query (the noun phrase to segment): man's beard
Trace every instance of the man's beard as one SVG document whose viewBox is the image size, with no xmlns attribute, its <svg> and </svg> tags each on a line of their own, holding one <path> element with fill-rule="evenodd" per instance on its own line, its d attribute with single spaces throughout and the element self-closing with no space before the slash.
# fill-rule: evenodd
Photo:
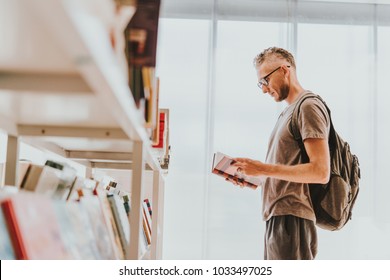
<svg viewBox="0 0 390 280">
<path fill-rule="evenodd" d="M 285 84 L 280 88 L 279 100 L 277 101 L 282 101 L 286 99 L 288 97 L 289 91 L 289 85 Z"/>
</svg>

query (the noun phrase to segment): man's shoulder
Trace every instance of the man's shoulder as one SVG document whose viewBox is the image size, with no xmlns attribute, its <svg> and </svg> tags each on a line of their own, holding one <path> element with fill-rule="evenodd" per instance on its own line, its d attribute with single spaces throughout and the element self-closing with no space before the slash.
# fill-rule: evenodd
<svg viewBox="0 0 390 280">
<path fill-rule="evenodd" d="M 327 114 L 327 109 L 322 98 L 318 95 L 314 95 L 311 93 L 307 93 L 301 97 L 302 99 L 305 98 L 301 104 L 300 106 L 301 106 L 300 110 L 306 112 L 321 110 L 322 112 Z"/>
</svg>

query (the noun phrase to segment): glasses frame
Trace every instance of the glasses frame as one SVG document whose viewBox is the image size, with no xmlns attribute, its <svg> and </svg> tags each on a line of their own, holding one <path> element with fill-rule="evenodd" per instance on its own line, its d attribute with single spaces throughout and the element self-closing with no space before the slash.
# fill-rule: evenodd
<svg viewBox="0 0 390 280">
<path fill-rule="evenodd" d="M 262 78 L 260 80 L 257 84 L 257 85 L 261 90 L 264 85 L 267 86 L 269 85 L 269 81 L 267 79 L 275 72 L 281 68 L 282 68 L 283 65 L 280 65 Z M 286 65 L 286 67 L 290 68 L 290 65 Z"/>
</svg>

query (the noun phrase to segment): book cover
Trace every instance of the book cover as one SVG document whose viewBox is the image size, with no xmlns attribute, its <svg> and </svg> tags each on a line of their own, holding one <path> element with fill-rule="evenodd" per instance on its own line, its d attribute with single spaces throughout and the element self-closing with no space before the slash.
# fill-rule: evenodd
<svg viewBox="0 0 390 280">
<path fill-rule="evenodd" d="M 24 160 L 20 160 L 19 163 L 19 179 L 18 184 L 19 188 L 21 188 L 25 179 L 31 164 L 31 162 Z"/>
<path fill-rule="evenodd" d="M 144 230 L 140 230 L 139 233 L 139 243 L 140 255 L 143 256 L 147 251 L 149 245 L 148 244 L 147 238 Z"/>
<path fill-rule="evenodd" d="M 80 241 L 77 230 L 76 231 L 74 227 L 74 223 L 79 219 L 77 217 L 73 217 L 69 209 L 74 204 L 66 203 L 62 201 L 57 201 L 57 203 L 54 203 L 55 213 L 58 219 L 60 227 L 60 233 L 66 249 L 70 255 L 71 259 L 80 260 L 85 259 L 86 255 L 82 253 L 85 251 L 85 247 L 83 245 Z"/>
<path fill-rule="evenodd" d="M 147 223 L 148 223 L 146 219 L 145 211 L 142 212 L 143 216 L 143 220 L 142 218 L 143 224 L 143 230 L 146 237 L 147 243 L 149 246 L 151 243 L 151 233 Z"/>
<path fill-rule="evenodd" d="M 152 143 L 152 148 L 159 153 L 159 162 L 162 169 L 166 169 L 167 170 L 169 166 L 170 156 L 169 130 L 169 109 L 161 108 L 159 111 L 158 134 L 158 138 L 156 144 Z"/>
<path fill-rule="evenodd" d="M 35 187 L 35 192 L 50 195 L 48 196 L 53 196 L 61 182 L 61 170 L 48 166 L 45 165 L 41 173 L 38 181 L 36 186 Z"/>
<path fill-rule="evenodd" d="M 112 210 L 105 191 L 100 189 L 96 188 L 94 192 L 100 203 L 103 216 L 104 216 L 105 222 L 108 228 L 109 238 L 110 236 L 110 241 L 113 247 L 115 256 L 115 259 L 124 259 L 125 257 L 123 253 L 123 250 L 121 242 L 118 231 L 112 211 Z"/>
<path fill-rule="evenodd" d="M 78 176 L 76 176 L 71 185 L 68 192 L 66 200 L 69 201 L 73 201 L 81 199 L 81 197 L 90 196 L 92 196 L 95 189 L 98 183 L 98 182 L 92 179 L 85 178 Z"/>
<path fill-rule="evenodd" d="M 152 233 L 152 213 L 151 206 L 149 200 L 150 199 L 144 199 L 143 204 L 142 202 L 143 209 L 145 216 L 147 224 L 150 234 Z"/>
<path fill-rule="evenodd" d="M 86 260 L 91 260 L 102 259 L 99 249 L 97 244 L 98 240 L 95 236 L 92 223 L 86 209 L 83 204 L 77 201 L 73 201 L 71 202 L 66 202 L 63 211 L 59 210 L 62 212 L 61 216 L 57 214 L 58 215 L 60 224 L 63 230 L 68 231 L 68 238 L 65 242 L 67 246 L 72 246 L 72 258 Z M 62 201 L 57 201 L 58 202 L 64 202 Z"/>
<path fill-rule="evenodd" d="M 60 227 L 55 212 L 52 200 L 45 196 L 25 193 L 12 196 L 2 201 L 1 206 L 10 234 L 11 239 L 15 253 L 17 259 L 35 259 L 42 260 L 69 259 L 70 257 L 61 238 Z"/>
<path fill-rule="evenodd" d="M 214 153 L 213 160 L 212 169 L 212 173 L 222 177 L 232 179 L 236 179 L 245 186 L 255 189 L 261 184 L 261 179 L 256 177 L 241 175 L 237 172 L 237 167 L 231 165 L 234 159 L 222 153 L 218 152 Z"/>
<path fill-rule="evenodd" d="M 111 242 L 111 237 L 109 231 L 109 224 L 107 224 L 105 218 L 103 214 L 103 210 L 99 201 L 99 199 L 96 195 L 94 196 L 83 197 L 80 202 L 83 207 L 84 211 L 88 214 L 91 227 L 93 231 L 99 253 L 101 259 L 108 260 L 112 259 L 116 259 L 116 256 L 114 248 L 115 245 Z"/>
<path fill-rule="evenodd" d="M 151 132 L 150 138 L 152 142 L 152 145 L 157 145 L 159 140 L 159 129 L 160 131 L 159 122 L 159 95 L 160 81 L 159 77 L 155 77 L 154 88 L 154 96 L 153 94 L 154 100 L 154 105 L 153 118 L 154 118 L 152 131 Z"/>
<path fill-rule="evenodd" d="M 155 148 L 163 148 L 164 146 L 164 139 L 165 133 L 164 135 L 165 129 L 165 112 L 161 112 L 161 110 L 160 109 L 159 118 L 159 123 L 158 128 L 159 130 L 158 135 L 158 139 L 156 144 L 151 147 Z"/>
<path fill-rule="evenodd" d="M 7 227 L 6 222 L 4 215 L 2 211 L 0 211 L 0 260 L 13 260 L 16 258 L 15 254 L 11 240 L 10 234 Z"/>
<path fill-rule="evenodd" d="M 26 173 L 22 182 L 21 183 L 21 188 L 23 188 L 25 190 L 34 191 L 39 179 L 39 178 L 44 166 L 35 164 L 30 164 L 26 171 Z"/>
<path fill-rule="evenodd" d="M 137 1 L 137 8 L 126 29 L 127 39 L 127 45 L 126 50 L 130 65 L 145 66 L 155 67 L 156 63 L 156 57 L 157 39 L 160 5 L 160 0 L 143 0 L 141 1 Z"/>
<path fill-rule="evenodd" d="M 129 245 L 130 241 L 130 224 L 123 204 L 121 200 L 118 195 L 112 194 L 107 196 L 114 218 L 120 239 L 123 251 L 124 256 L 128 256 Z"/>
<path fill-rule="evenodd" d="M 49 166 L 54 168 L 58 170 L 59 182 L 53 194 L 53 198 L 55 199 L 66 200 L 69 195 L 72 186 L 76 176 L 76 170 L 72 167 L 65 163 L 61 163 L 50 160 L 46 160 L 45 166 Z"/>
<path fill-rule="evenodd" d="M 25 176 L 26 177 L 23 181 L 22 188 L 25 190 L 32 191 L 38 193 L 45 194 L 51 197 L 55 193 L 61 181 L 61 170 L 46 165 L 44 166 L 35 164 L 31 164 Z"/>
<path fill-rule="evenodd" d="M 145 205 L 146 204 L 148 212 L 149 212 L 151 218 L 152 216 L 152 208 L 150 200 L 147 198 L 145 198 L 144 201 Z"/>
<path fill-rule="evenodd" d="M 145 217 L 146 220 L 146 224 L 149 232 L 151 235 L 152 229 L 151 231 L 152 227 L 152 223 L 150 215 L 147 210 L 147 208 L 146 210 L 143 202 L 143 213 Z"/>
<path fill-rule="evenodd" d="M 157 83 L 156 85 L 155 69 L 152 67 L 142 67 L 142 75 L 144 88 L 145 98 L 145 122 L 146 120 L 145 127 L 148 128 L 153 129 L 156 127 L 157 121 L 156 115 L 158 110 L 157 103 L 158 99 L 156 89 Z"/>
</svg>

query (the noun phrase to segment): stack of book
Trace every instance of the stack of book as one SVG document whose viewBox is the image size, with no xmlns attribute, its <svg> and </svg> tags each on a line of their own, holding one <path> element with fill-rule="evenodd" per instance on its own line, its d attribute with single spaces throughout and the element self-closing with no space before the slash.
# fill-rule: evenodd
<svg viewBox="0 0 390 280">
<path fill-rule="evenodd" d="M 169 133 L 169 110 L 167 109 L 160 109 L 159 112 L 159 124 L 157 128 L 157 131 L 155 132 L 157 140 L 152 147 L 156 150 L 157 150 L 159 154 L 158 156 L 160 163 L 161 167 L 164 169 L 168 169 L 169 163 L 170 154 Z"/>
<path fill-rule="evenodd" d="M 151 138 L 154 131 L 158 125 L 159 78 L 155 75 L 157 39 L 160 5 L 160 0 L 143 0 L 137 2 L 136 10 L 125 30 L 126 46 L 126 53 L 128 64 L 129 84 L 135 103 L 144 116 L 145 122 L 145 126 Z"/>
<path fill-rule="evenodd" d="M 27 162 L 20 163 L 21 169 L 19 180 L 19 185 L 22 190 L 30 191 L 43 194 L 60 199 L 66 199 L 69 195 L 76 176 L 76 170 L 67 165 L 49 160 L 44 165 L 40 165 Z"/>
<path fill-rule="evenodd" d="M 66 194 L 57 195 L 58 185 L 64 183 L 57 178 L 66 178 L 57 174 L 55 163 L 51 161 L 50 165 L 41 166 L 30 163 L 23 178 L 23 188 L 12 187 L 18 191 L 8 193 L 0 189 L 0 259 L 124 259 L 129 255 L 130 243 L 130 225 L 129 221 L 130 203 L 129 195 L 119 195 L 111 190 L 115 185 L 113 181 L 97 181 L 75 176 Z M 146 198 L 143 207 L 144 229 L 139 233 L 145 237 L 142 245 L 145 251 L 151 242 L 151 203 Z"/>
</svg>

